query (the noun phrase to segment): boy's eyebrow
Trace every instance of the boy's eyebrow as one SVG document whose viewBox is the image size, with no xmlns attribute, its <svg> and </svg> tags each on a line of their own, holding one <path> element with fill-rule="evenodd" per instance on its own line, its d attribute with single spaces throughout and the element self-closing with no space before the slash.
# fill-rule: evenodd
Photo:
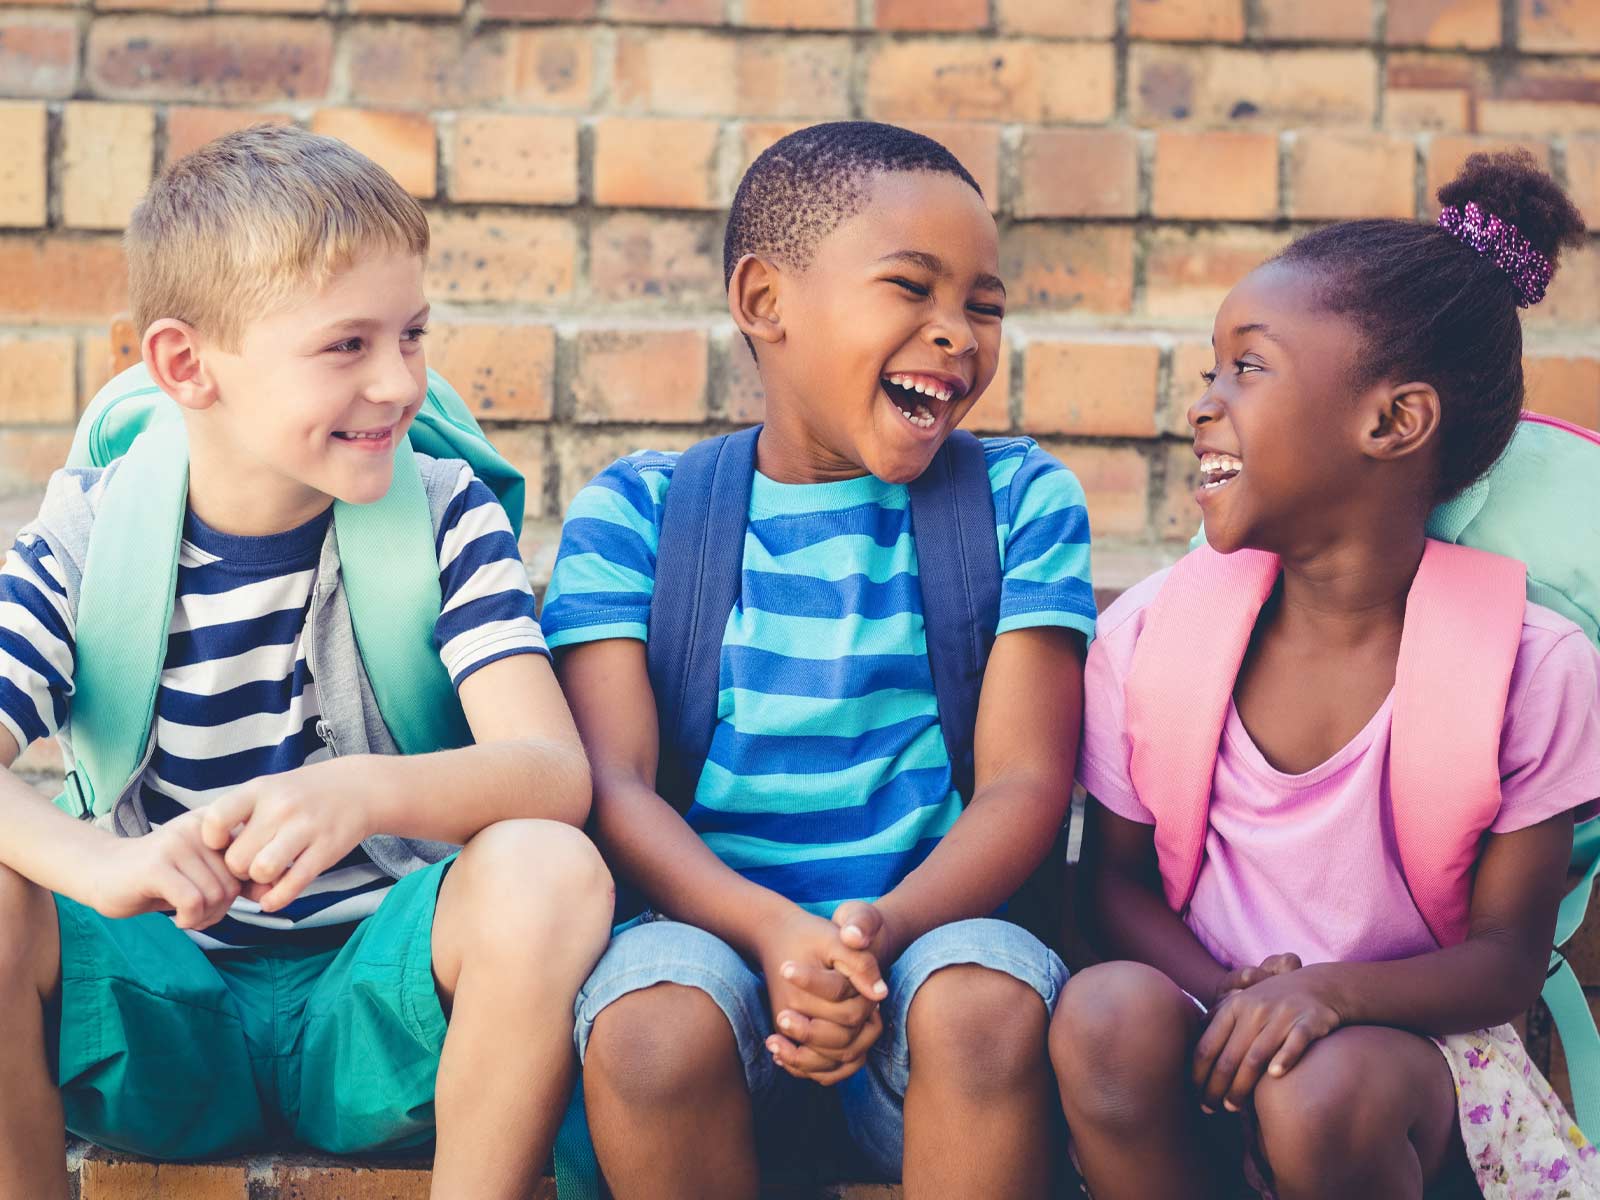
<svg viewBox="0 0 1600 1200">
<path fill-rule="evenodd" d="M 334 322 L 320 329 L 316 336 L 323 337 L 330 336 L 347 331 L 359 330 L 383 324 L 379 319 L 366 317 L 351 317 Z M 425 304 L 408 320 L 407 324 L 426 319 L 431 315 L 431 304 Z"/>
<path fill-rule="evenodd" d="M 946 275 L 946 267 L 942 260 L 935 255 L 922 251 L 907 249 L 895 251 L 878 259 L 879 263 L 899 260 L 910 262 L 936 275 Z M 1004 282 L 994 275 L 982 272 L 975 279 L 975 283 L 979 288 L 996 290 L 1005 295 L 1006 291 Z"/>
</svg>

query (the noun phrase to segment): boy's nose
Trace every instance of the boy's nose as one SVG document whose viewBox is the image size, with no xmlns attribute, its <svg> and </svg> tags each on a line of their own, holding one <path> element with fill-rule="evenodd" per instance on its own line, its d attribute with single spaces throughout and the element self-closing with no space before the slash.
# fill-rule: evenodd
<svg viewBox="0 0 1600 1200">
<path fill-rule="evenodd" d="M 376 369 L 363 391 L 364 399 L 373 404 L 390 404 L 403 408 L 411 406 L 421 397 L 422 392 L 406 357 L 397 352 L 376 365 Z"/>
</svg>

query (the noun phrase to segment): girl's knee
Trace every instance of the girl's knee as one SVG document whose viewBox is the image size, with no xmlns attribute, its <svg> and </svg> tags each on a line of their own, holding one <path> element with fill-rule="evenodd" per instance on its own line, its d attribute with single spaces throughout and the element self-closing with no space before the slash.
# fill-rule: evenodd
<svg viewBox="0 0 1600 1200">
<path fill-rule="evenodd" d="M 1022 1081 L 1044 1069 L 1047 1016 L 1043 1001 L 1030 985 L 1003 972 L 971 964 L 947 967 L 934 973 L 918 988 L 907 1015 L 907 1036 L 913 1072 L 932 1073 L 951 1080 L 967 1096 L 1011 1092 Z"/>
<path fill-rule="evenodd" d="M 0 979 L 15 982 L 30 980 L 42 991 L 52 990 L 57 973 L 58 945 L 57 919 L 52 895 L 7 867 L 0 866 Z"/>
<path fill-rule="evenodd" d="M 597 1099 L 644 1112 L 670 1105 L 694 1104 L 694 1098 L 734 1084 L 743 1087 L 743 1075 L 733 1031 L 726 1016 L 706 992 L 694 987 L 664 983 L 626 994 L 603 1009 L 596 1018 L 588 1040 L 583 1069 L 586 1092 Z"/>
</svg>

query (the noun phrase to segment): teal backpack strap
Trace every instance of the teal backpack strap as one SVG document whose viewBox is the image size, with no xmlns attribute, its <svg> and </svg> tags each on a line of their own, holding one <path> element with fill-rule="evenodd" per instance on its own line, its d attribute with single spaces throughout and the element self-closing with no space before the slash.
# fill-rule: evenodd
<svg viewBox="0 0 1600 1200">
<path fill-rule="evenodd" d="M 74 687 L 70 723 L 75 765 L 60 804 L 74 815 L 87 818 L 106 815 L 143 758 L 151 728 L 172 611 L 188 481 L 187 434 L 182 422 L 175 419 L 157 423 L 138 436 L 110 479 L 90 537 L 76 615 Z"/>
<path fill-rule="evenodd" d="M 1600 876 L 1600 835 L 1591 830 L 1579 830 L 1580 852 L 1593 854 L 1578 883 L 1564 899 L 1558 911 L 1555 935 L 1556 950 L 1552 955 L 1550 974 L 1542 994 L 1556 1027 L 1567 1062 L 1576 1120 L 1590 1141 L 1600 1139 L 1600 1031 L 1581 984 L 1561 949 L 1574 937 L 1586 918 L 1596 881 Z"/>
<path fill-rule="evenodd" d="M 558 1200 L 602 1200 L 600 1171 L 586 1121 L 585 1103 L 580 1070 L 573 1093 L 555 1140 L 553 1160 Z"/>
<path fill-rule="evenodd" d="M 334 522 L 343 582 L 360 656 L 383 719 L 402 754 L 414 754 L 469 745 L 472 737 L 450 678 L 433 644 L 434 626 L 443 603 L 431 513 L 416 459 L 409 442 L 403 441 L 396 448 L 393 480 L 389 492 L 377 502 L 358 505 L 334 503 Z"/>
</svg>

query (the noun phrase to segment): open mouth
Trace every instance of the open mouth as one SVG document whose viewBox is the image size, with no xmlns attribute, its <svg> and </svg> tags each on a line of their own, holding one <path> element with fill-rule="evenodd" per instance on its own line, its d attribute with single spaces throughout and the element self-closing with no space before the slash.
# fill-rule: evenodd
<svg viewBox="0 0 1600 1200">
<path fill-rule="evenodd" d="M 1220 489 L 1225 486 L 1242 472 L 1242 461 L 1235 456 L 1215 453 L 1209 453 L 1202 456 L 1200 463 L 1201 488 L 1208 491 Z"/>
<path fill-rule="evenodd" d="M 965 388 L 935 377 L 913 373 L 895 372 L 885 376 L 879 381 L 882 390 L 910 425 L 922 430 L 933 429 L 946 409 L 965 394 Z"/>
<path fill-rule="evenodd" d="M 360 443 L 387 442 L 393 434 L 393 427 L 387 427 L 381 430 L 363 431 L 336 431 L 332 436 L 345 442 Z"/>
</svg>

